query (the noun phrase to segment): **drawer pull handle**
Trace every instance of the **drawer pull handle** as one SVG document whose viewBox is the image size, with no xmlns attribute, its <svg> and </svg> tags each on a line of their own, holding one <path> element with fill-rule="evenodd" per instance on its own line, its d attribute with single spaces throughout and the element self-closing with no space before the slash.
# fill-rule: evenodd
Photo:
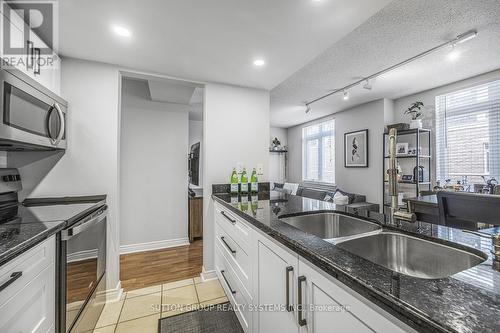
<svg viewBox="0 0 500 333">
<path fill-rule="evenodd" d="M 305 318 L 303 318 L 303 314 L 304 308 L 303 310 L 302 293 L 302 283 L 306 281 L 306 277 L 304 276 L 299 276 L 298 279 L 298 322 L 299 326 L 305 326 L 307 323 Z"/>
<path fill-rule="evenodd" d="M 221 236 L 221 238 L 220 236 L 221 240 L 232 254 L 236 254 L 236 250 L 233 250 L 228 244 L 225 240 L 225 237 Z"/>
<path fill-rule="evenodd" d="M 223 211 L 221 211 L 221 214 L 228 220 L 233 224 L 237 223 L 236 222 L 236 220 L 235 220 L 230 217 Z"/>
<path fill-rule="evenodd" d="M 17 271 L 19 272 L 13 272 L 10 276 L 9 280 L 8 280 L 0 286 L 0 291 L 2 291 L 8 287 L 11 284 L 22 276 L 22 271 Z"/>
<path fill-rule="evenodd" d="M 293 266 L 287 266 L 286 269 L 286 275 L 285 273 L 286 281 L 286 309 L 288 312 L 292 312 L 293 311 L 293 307 L 290 303 L 290 276 L 289 276 L 292 271 L 293 273 Z"/>
<path fill-rule="evenodd" d="M 224 274 L 225 272 L 226 271 L 222 270 L 220 271 L 222 276 L 225 281 L 225 282 L 230 290 L 232 294 L 236 294 L 236 292 L 237 291 L 233 290 Z"/>
</svg>

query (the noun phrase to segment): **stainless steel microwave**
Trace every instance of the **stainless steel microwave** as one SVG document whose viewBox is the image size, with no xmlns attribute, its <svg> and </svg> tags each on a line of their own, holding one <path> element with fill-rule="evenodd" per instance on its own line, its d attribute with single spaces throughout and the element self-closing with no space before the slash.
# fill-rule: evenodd
<svg viewBox="0 0 500 333">
<path fill-rule="evenodd" d="M 2 107 L 0 127 L 0 151 L 35 150 L 63 150 L 67 148 L 66 136 L 67 102 L 19 70 L 13 69 L 0 69 L 0 95 Z"/>
</svg>

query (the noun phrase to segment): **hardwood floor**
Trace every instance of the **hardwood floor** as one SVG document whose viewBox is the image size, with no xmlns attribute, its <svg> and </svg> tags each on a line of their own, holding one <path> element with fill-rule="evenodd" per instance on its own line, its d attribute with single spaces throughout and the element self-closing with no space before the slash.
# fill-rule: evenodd
<svg viewBox="0 0 500 333">
<path fill-rule="evenodd" d="M 136 253 L 120 255 L 120 275 L 122 288 L 126 291 L 152 286 L 160 284 L 199 276 L 202 269 L 203 240 L 197 240 L 189 245 L 170 249 L 166 249 Z"/>
</svg>

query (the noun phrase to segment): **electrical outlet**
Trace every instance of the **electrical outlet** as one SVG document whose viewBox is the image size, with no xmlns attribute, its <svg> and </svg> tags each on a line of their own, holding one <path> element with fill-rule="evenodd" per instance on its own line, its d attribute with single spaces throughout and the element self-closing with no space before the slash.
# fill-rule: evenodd
<svg viewBox="0 0 500 333">
<path fill-rule="evenodd" d="M 263 175 L 264 173 L 263 165 L 262 163 L 258 163 L 256 167 L 257 174 L 259 175 Z"/>
</svg>

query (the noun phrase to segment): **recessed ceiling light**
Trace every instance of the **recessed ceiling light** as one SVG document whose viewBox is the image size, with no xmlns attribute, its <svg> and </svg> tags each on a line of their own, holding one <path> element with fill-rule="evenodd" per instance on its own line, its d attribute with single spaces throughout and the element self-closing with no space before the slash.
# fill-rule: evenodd
<svg viewBox="0 0 500 333">
<path fill-rule="evenodd" d="M 122 37 L 131 37 L 131 33 L 130 30 L 122 26 L 117 25 L 113 25 L 112 28 L 113 32 L 118 35 Z"/>
<path fill-rule="evenodd" d="M 265 61 L 262 59 L 257 59 L 253 61 L 253 65 L 257 67 L 263 67 L 265 65 Z"/>
</svg>

